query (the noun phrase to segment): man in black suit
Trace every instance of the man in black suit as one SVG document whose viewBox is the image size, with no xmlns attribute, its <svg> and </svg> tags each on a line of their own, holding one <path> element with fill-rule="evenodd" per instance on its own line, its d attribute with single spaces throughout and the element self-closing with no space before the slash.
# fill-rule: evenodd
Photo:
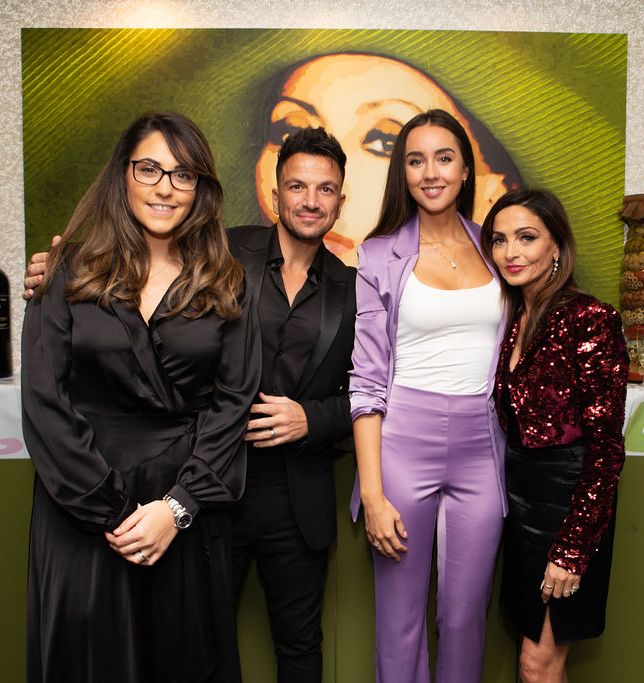
<svg viewBox="0 0 644 683">
<path fill-rule="evenodd" d="M 278 665 L 278 683 L 320 683 L 322 672 L 321 633 L 321 609 L 329 549 L 336 533 L 332 443 L 351 434 L 349 402 L 346 394 L 353 342 L 355 311 L 355 269 L 346 266 L 323 245 L 323 238 L 338 218 L 344 199 L 342 188 L 346 158 L 338 142 L 322 129 L 304 129 L 285 140 L 278 157 L 273 203 L 279 222 L 271 227 L 245 226 L 228 230 L 232 250 L 244 266 L 259 320 L 262 340 L 263 367 L 258 400 L 252 407 L 246 438 L 249 444 L 246 490 L 232 514 L 233 582 L 238 597 L 252 557 L 256 558 L 260 581 L 264 589 Z M 27 269 L 25 298 L 31 296 L 42 279 L 46 254 L 34 254 Z M 238 671 L 221 672 L 222 680 L 237 681 Z"/>
<path fill-rule="evenodd" d="M 344 198 L 342 187 L 346 158 L 338 142 L 322 129 L 305 129 L 286 139 L 280 151 L 276 168 L 277 185 L 272 198 L 278 221 L 272 228 L 248 226 L 229 229 L 232 250 L 244 266 L 259 316 L 263 351 L 263 369 L 258 400 L 252 407 L 247 436 L 249 444 L 246 492 L 233 513 L 233 552 L 235 591 L 238 595 L 252 557 L 256 558 L 260 581 L 264 588 L 277 660 L 279 683 L 318 683 L 321 679 L 321 608 L 328 553 L 336 532 L 332 443 L 352 433 L 346 384 L 353 342 L 355 310 L 355 270 L 348 267 L 324 247 L 323 238 L 337 220 Z"/>
</svg>

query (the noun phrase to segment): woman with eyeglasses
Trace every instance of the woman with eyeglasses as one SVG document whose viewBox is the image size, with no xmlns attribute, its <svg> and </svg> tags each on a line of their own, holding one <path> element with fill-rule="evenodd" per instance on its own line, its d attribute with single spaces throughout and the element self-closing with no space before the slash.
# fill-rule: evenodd
<svg viewBox="0 0 644 683">
<path fill-rule="evenodd" d="M 164 682 L 185 683 L 224 681 L 217 671 L 233 672 L 224 680 L 238 680 L 227 522 L 221 509 L 242 495 L 245 473 L 244 436 L 249 409 L 258 386 L 260 364 L 255 321 L 246 297 L 243 271 L 229 251 L 221 217 L 222 193 L 207 140 L 192 122 L 176 113 L 143 115 L 124 132 L 113 155 L 78 205 L 60 243 L 52 250 L 45 280 L 27 309 L 23 332 L 22 370 L 25 438 L 36 469 L 30 544 L 28 618 L 28 679 L 30 683 Z"/>
</svg>

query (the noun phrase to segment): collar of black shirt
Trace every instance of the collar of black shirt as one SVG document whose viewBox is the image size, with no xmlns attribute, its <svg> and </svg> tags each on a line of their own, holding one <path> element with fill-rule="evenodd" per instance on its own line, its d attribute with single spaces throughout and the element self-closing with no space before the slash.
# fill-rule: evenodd
<svg viewBox="0 0 644 683">
<path fill-rule="evenodd" d="M 267 252 L 267 264 L 274 270 L 279 269 L 284 262 L 284 259 L 279 242 L 277 230 L 274 228 Z M 321 273 L 323 269 L 323 261 L 325 248 L 323 244 L 320 244 L 312 263 L 307 272 L 307 278 L 317 285 Z"/>
</svg>

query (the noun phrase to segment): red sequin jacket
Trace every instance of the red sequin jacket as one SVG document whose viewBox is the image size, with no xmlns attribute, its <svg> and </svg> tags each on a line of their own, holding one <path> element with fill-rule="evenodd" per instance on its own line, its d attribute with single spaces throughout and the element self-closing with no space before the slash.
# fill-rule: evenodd
<svg viewBox="0 0 644 683">
<path fill-rule="evenodd" d="M 571 500 L 570 511 L 548 554 L 549 560 L 571 572 L 581 574 L 586 570 L 590 558 L 597 549 L 601 536 L 611 517 L 619 476 L 624 460 L 624 444 L 622 434 L 625 407 L 628 360 L 619 314 L 610 306 L 584 294 L 580 294 L 544 316 L 527 348 L 510 374 L 508 385 L 511 404 L 515 412 L 523 447 L 533 448 L 560 445 L 583 439 L 586 447 L 582 471 Z M 496 376 L 495 397 L 502 427 L 507 428 L 507 419 L 501 408 L 501 397 L 518 328 L 518 320 L 504 337 Z"/>
</svg>

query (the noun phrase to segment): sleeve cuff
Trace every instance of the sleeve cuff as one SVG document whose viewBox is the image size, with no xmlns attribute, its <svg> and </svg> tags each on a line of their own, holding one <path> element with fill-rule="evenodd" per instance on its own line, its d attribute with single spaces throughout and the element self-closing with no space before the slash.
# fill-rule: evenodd
<svg viewBox="0 0 644 683">
<path fill-rule="evenodd" d="M 557 547 L 553 547 L 548 554 L 548 560 L 570 573 L 582 576 L 586 571 L 589 562 L 589 558 L 579 556 L 574 558 L 570 557 L 562 556 L 561 552 L 557 552 Z"/>
<path fill-rule="evenodd" d="M 380 407 L 370 406 L 359 406 L 351 411 L 351 418 L 353 422 L 359 417 L 363 415 L 381 414 L 383 418 L 386 415 L 387 411 L 385 406 Z"/>
<path fill-rule="evenodd" d="M 179 484 L 176 484 L 168 491 L 167 495 L 175 499 L 194 517 L 196 516 L 200 509 L 199 504 L 186 488 Z"/>
</svg>

